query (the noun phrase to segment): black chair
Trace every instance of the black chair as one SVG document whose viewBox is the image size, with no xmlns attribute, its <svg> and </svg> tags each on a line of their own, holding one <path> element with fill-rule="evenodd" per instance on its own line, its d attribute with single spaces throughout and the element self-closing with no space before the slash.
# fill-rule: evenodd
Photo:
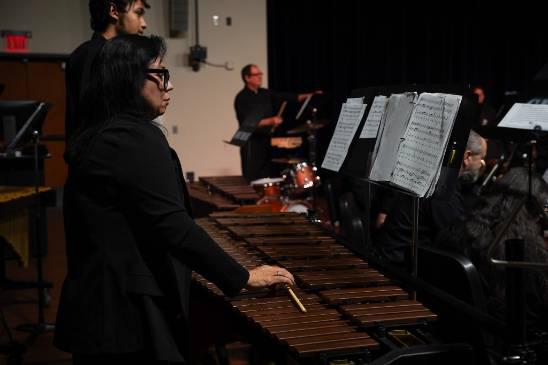
<svg viewBox="0 0 548 365">
<path fill-rule="evenodd" d="M 469 304 L 487 315 L 487 301 L 481 277 L 474 265 L 468 258 L 460 254 L 429 247 L 418 247 L 418 277 L 429 284 Z M 448 330 L 446 334 L 451 341 L 465 341 L 474 345 L 481 364 L 494 364 L 491 352 L 495 346 L 495 336 L 487 331 L 472 320 L 453 312 L 439 312 L 440 327 Z"/>
<path fill-rule="evenodd" d="M 367 253 L 366 241 L 366 237 L 362 215 L 356 204 L 353 193 L 349 192 L 342 195 L 339 199 L 340 225 L 340 233 L 346 240 L 351 248 L 358 253 L 363 255 Z"/>
</svg>

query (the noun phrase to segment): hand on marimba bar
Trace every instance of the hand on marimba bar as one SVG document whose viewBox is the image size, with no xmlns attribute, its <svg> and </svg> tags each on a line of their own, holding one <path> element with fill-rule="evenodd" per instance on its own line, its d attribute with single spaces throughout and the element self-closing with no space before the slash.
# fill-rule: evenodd
<svg viewBox="0 0 548 365">
<path fill-rule="evenodd" d="M 285 269 L 276 266 L 264 265 L 255 268 L 249 271 L 249 277 L 248 282 L 246 286 L 247 289 L 256 289 L 260 288 L 267 287 L 278 284 L 284 284 L 295 285 L 295 281 L 293 275 Z"/>
</svg>

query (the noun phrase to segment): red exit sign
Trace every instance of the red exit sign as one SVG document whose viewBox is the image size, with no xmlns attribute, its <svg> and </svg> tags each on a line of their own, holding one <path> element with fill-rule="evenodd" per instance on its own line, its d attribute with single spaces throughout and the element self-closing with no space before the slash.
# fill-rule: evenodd
<svg viewBox="0 0 548 365">
<path fill-rule="evenodd" d="M 27 42 L 29 38 L 31 38 L 32 33 L 29 31 L 21 31 L 5 30 L 0 31 L 3 42 L 3 50 L 6 52 L 28 52 L 28 47 Z"/>
</svg>

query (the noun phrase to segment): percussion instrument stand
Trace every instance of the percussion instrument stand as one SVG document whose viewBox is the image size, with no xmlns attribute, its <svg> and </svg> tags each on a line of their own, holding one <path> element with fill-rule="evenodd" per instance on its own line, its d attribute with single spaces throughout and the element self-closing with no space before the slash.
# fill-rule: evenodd
<svg viewBox="0 0 548 365">
<path fill-rule="evenodd" d="M 38 307 L 38 323 L 34 324 L 23 324 L 17 327 L 17 329 L 25 332 L 29 332 L 29 336 L 25 342 L 27 344 L 32 344 L 38 335 L 48 332 L 53 331 L 55 327 L 54 324 L 50 324 L 45 322 L 44 310 L 46 306 L 46 298 L 47 294 L 46 290 L 48 285 L 44 282 L 43 273 L 43 255 L 41 237 L 39 229 L 42 216 L 40 204 L 40 197 L 39 193 L 40 181 L 40 175 L 38 165 L 38 156 L 39 134 L 37 130 L 32 131 L 33 140 L 34 154 L 35 192 L 36 202 L 35 200 L 36 209 L 33 215 L 34 221 L 34 232 L 37 250 L 36 254 L 37 270 Z"/>
</svg>

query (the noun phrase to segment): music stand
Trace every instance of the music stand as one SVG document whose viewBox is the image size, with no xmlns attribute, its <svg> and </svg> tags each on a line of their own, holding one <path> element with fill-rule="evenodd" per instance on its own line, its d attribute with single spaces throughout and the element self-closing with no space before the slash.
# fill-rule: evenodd
<svg viewBox="0 0 548 365">
<path fill-rule="evenodd" d="M 508 351 L 510 360 L 504 362 L 525 364 L 529 363 L 529 357 L 533 351 L 527 341 L 526 298 L 524 283 L 526 269 L 533 269 L 548 270 L 548 263 L 542 262 L 533 262 L 525 261 L 524 239 L 510 239 L 505 242 L 506 256 L 504 260 L 495 258 L 494 250 L 501 242 L 503 237 L 520 212 L 528 203 L 534 206 L 547 219 L 546 213 L 532 194 L 533 152 L 538 141 L 547 139 L 548 132 L 545 128 L 545 117 L 548 113 L 548 105 L 538 105 L 514 104 L 508 113 L 499 124 L 498 132 L 502 135 L 511 136 L 511 138 L 529 146 L 528 161 L 528 179 L 527 196 L 520 200 L 488 246 L 487 257 L 492 265 L 506 268 L 506 298 L 508 326 L 508 338 L 510 345 Z M 534 120 L 539 120 L 538 125 Z"/>
<path fill-rule="evenodd" d="M 49 105 L 43 102 L 35 101 L 0 101 L 0 140 L 2 140 L 4 145 L 4 151 L 0 151 L 9 156 L 14 156 L 18 148 L 22 147 L 33 139 L 32 134 L 34 130 L 41 132 L 43 123 L 49 109 Z"/>
<path fill-rule="evenodd" d="M 48 103 L 37 101 L 0 101 L 0 116 L 2 123 L 2 135 L 5 140 L 7 136 L 6 133 L 8 128 L 13 132 L 14 123 L 16 127 L 16 133 L 6 144 L 4 155 L 9 157 L 16 156 L 17 149 L 31 142 L 33 146 L 34 172 L 34 193 L 36 206 L 34 207 L 32 217 L 34 221 L 34 234 L 36 242 L 37 278 L 36 287 L 38 290 L 38 323 L 30 324 L 24 324 L 17 327 L 18 330 L 29 332 L 29 336 L 25 342 L 29 344 L 33 343 L 36 337 L 41 334 L 50 331 L 54 330 L 54 325 L 45 322 L 44 310 L 46 305 L 46 297 L 45 290 L 52 285 L 44 282 L 43 273 L 43 255 L 41 237 L 39 229 L 42 218 L 41 213 L 39 190 L 40 186 L 39 155 L 40 132 L 50 105 Z"/>
<path fill-rule="evenodd" d="M 448 142 L 440 174 L 434 195 L 441 198 L 455 189 L 468 135 L 474 120 L 479 117 L 479 109 L 475 95 L 471 93 L 465 85 L 437 85 L 425 84 L 423 85 L 400 85 L 371 87 L 352 91 L 351 97 L 364 97 L 363 103 L 368 105 L 361 122 L 358 131 L 362 128 L 375 96 L 380 95 L 390 96 L 392 94 L 414 91 L 418 93 L 426 92 L 455 94 L 463 96 Z M 341 175 L 367 183 L 368 189 L 368 194 L 365 204 L 366 215 L 369 221 L 371 214 L 371 194 L 372 185 L 387 188 L 400 194 L 408 195 L 411 199 L 410 210 L 411 261 L 408 268 L 414 277 L 417 273 L 417 250 L 419 239 L 419 226 L 420 199 L 416 194 L 405 191 L 393 185 L 382 182 L 375 182 L 368 179 L 370 169 L 372 164 L 371 157 L 375 144 L 375 139 L 359 139 L 359 132 L 354 137 L 345 160 L 340 169 Z M 371 234 L 368 222 L 366 234 L 366 242 L 371 243 Z"/>
</svg>

